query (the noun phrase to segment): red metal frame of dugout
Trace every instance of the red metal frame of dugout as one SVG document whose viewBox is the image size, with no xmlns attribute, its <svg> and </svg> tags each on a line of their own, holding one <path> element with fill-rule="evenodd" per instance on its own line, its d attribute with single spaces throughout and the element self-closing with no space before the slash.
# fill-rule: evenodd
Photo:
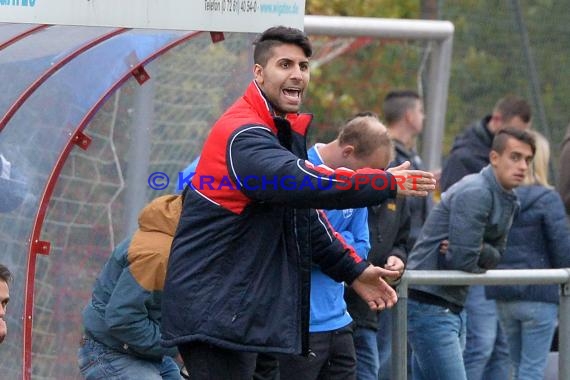
<svg viewBox="0 0 570 380">
<path fill-rule="evenodd" d="M 43 250 L 49 250 L 49 243 L 39 241 L 49 202 L 62 169 L 74 145 L 81 145 L 77 143 L 86 140 L 83 131 L 96 113 L 113 93 L 136 72 L 155 59 L 169 50 L 204 32 L 190 32 L 190 33 L 171 42 L 146 58 L 130 70 L 103 94 L 82 119 L 68 141 L 57 160 L 42 193 L 37 213 L 34 220 L 32 232 L 29 239 L 28 262 L 25 286 L 25 299 L 23 325 L 24 336 L 23 349 L 23 380 L 31 380 L 33 314 L 36 255 L 41 254 Z"/>
<path fill-rule="evenodd" d="M 23 322 L 23 341 L 22 348 L 23 352 L 22 373 L 24 379 L 31 379 L 32 339 L 33 317 L 33 307 L 35 284 L 36 253 L 48 255 L 50 246 L 48 242 L 43 242 L 39 241 L 39 232 L 43 223 L 43 218 L 42 216 L 40 228 L 36 234 L 36 224 L 38 219 L 37 215 L 32 230 L 31 239 L 29 239 L 28 262 L 25 280 L 24 297 Z M 15 113 L 33 93 L 33 92 L 54 74 L 58 70 L 62 68 L 65 64 L 91 48 L 127 30 L 126 28 L 119 28 L 100 36 L 77 48 L 45 71 L 30 85 L 20 95 L 0 120 L 0 133 Z M 38 214 L 44 216 L 47 209 L 47 202 L 45 205 L 40 202 L 38 210 Z M 51 174 L 48 181 L 53 179 Z"/>
</svg>

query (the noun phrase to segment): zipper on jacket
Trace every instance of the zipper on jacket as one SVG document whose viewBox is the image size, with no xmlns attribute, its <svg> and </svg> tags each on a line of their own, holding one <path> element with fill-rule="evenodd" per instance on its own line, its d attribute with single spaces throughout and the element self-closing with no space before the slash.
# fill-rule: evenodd
<svg viewBox="0 0 570 380">
<path fill-rule="evenodd" d="M 303 274 L 302 269 L 303 261 L 301 248 L 299 245 L 298 235 L 297 220 L 297 210 L 293 208 L 293 230 L 295 237 L 295 242 L 297 249 L 297 258 L 300 270 L 298 284 L 299 282 L 299 294 L 298 292 L 299 299 L 298 306 L 300 323 L 301 333 L 301 354 L 305 356 L 309 356 L 311 352 L 309 348 L 309 322 L 305 315 L 307 313 L 303 313 L 303 295 L 304 291 Z"/>
</svg>

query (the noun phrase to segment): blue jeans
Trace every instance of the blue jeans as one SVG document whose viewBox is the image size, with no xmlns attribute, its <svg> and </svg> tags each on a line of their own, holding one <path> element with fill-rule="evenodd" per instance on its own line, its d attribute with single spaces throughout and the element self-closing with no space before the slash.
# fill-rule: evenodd
<svg viewBox="0 0 570 380">
<path fill-rule="evenodd" d="M 465 305 L 465 310 L 467 314 L 467 337 L 465 350 L 463 356 L 468 380 L 503 380 L 509 378 L 510 366 L 508 346 L 504 332 L 499 324 L 495 300 L 486 300 L 484 286 L 477 285 L 470 287 Z"/>
<path fill-rule="evenodd" d="M 377 340 L 377 332 L 373 329 L 362 327 L 355 327 L 353 334 L 354 343 L 356 354 L 356 380 L 378 380 L 379 360 Z"/>
<path fill-rule="evenodd" d="M 465 336 L 466 324 L 464 311 L 457 314 L 444 307 L 415 301 L 408 298 L 408 341 L 413 351 L 412 360 L 412 380 L 465 380 L 466 376 L 462 354 L 465 343 Z"/>
<path fill-rule="evenodd" d="M 162 361 L 147 360 L 113 350 L 102 344 L 89 338 L 84 338 L 81 346 L 78 351 L 78 362 L 80 371 L 86 380 L 160 380 L 164 379 L 171 380 L 180 380 L 182 379 L 178 365 L 171 357 L 165 356 Z"/>
<path fill-rule="evenodd" d="M 551 303 L 524 301 L 502 302 L 497 300 L 497 307 L 501 323 L 506 333 L 509 346 L 510 357 L 514 371 L 514 380 L 542 380 L 543 378 L 557 321 L 558 305 Z"/>
</svg>

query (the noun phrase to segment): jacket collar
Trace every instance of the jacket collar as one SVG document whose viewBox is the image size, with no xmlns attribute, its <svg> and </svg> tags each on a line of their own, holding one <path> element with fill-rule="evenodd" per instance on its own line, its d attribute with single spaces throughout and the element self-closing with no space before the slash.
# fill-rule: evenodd
<svg viewBox="0 0 570 380">
<path fill-rule="evenodd" d="M 491 115 L 487 115 L 477 123 L 474 129 L 475 134 L 483 141 L 485 142 L 485 145 L 491 147 L 494 136 L 492 132 L 489 130 L 488 125 L 491 119 Z"/>
<path fill-rule="evenodd" d="M 304 136 L 306 135 L 309 126 L 312 119 L 312 114 L 302 113 L 288 113 L 283 117 L 276 115 L 273 106 L 259 87 L 257 83 L 253 80 L 245 91 L 244 98 L 247 103 L 251 106 L 259 116 L 271 129 L 276 135 L 278 132 L 278 125 L 283 125 L 283 120 L 289 123 L 292 130 Z"/>
<path fill-rule="evenodd" d="M 494 171 L 491 165 L 489 164 L 480 171 L 483 176 L 497 192 L 504 196 L 508 198 L 517 199 L 517 197 L 514 191 L 505 189 L 504 187 L 500 185 L 497 179 Z"/>
<path fill-rule="evenodd" d="M 414 169 L 423 168 L 423 162 L 417 151 L 413 148 L 409 149 L 400 141 L 396 139 L 393 139 L 394 144 L 396 152 L 401 156 L 412 163 Z M 396 166 L 394 161 L 394 166 Z"/>
</svg>

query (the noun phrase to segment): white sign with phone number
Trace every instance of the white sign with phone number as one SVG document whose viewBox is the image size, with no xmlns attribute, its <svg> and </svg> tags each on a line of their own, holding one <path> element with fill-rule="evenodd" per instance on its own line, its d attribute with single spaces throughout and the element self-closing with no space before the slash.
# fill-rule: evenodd
<svg viewBox="0 0 570 380">
<path fill-rule="evenodd" d="M 0 0 L 0 22 L 97 26 L 185 30 L 233 32 L 261 32 L 272 26 L 283 25 L 303 29 L 304 22 L 305 0 L 128 0 Z"/>
</svg>

